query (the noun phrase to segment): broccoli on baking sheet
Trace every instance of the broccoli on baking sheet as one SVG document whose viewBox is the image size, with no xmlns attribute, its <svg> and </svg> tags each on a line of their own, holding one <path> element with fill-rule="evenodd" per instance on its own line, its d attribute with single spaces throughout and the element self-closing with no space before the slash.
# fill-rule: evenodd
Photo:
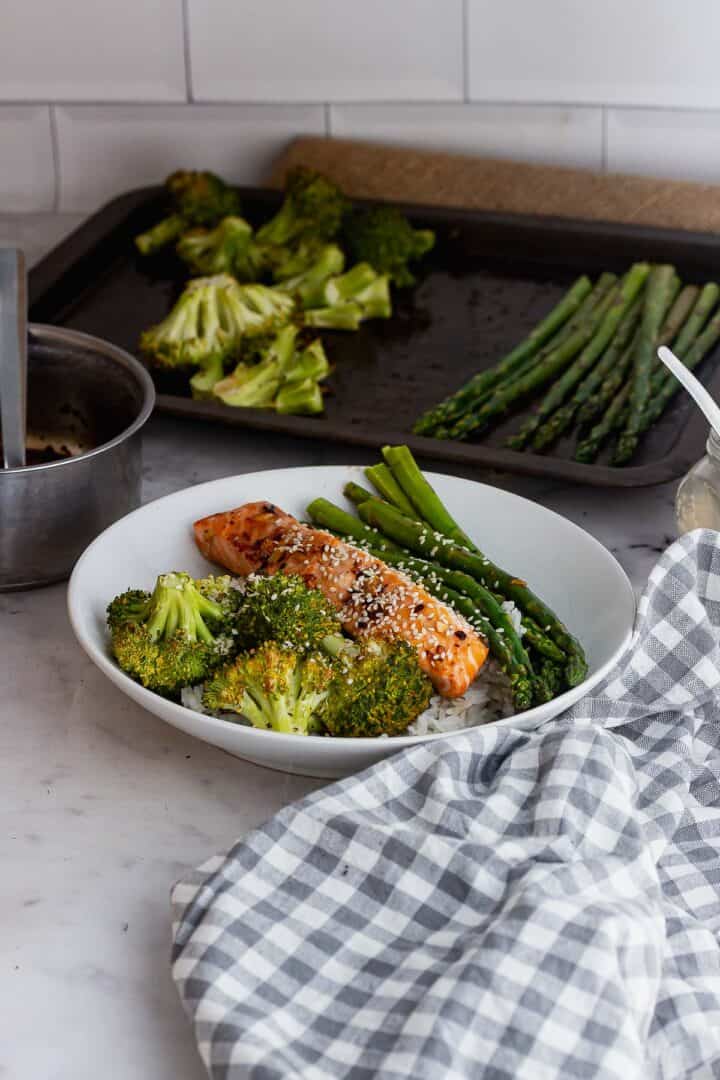
<svg viewBox="0 0 720 1080">
<path fill-rule="evenodd" d="M 149 255 L 177 241 L 186 230 L 194 226 L 213 226 L 226 216 L 239 214 L 240 202 L 238 193 L 215 174 L 205 171 L 177 170 L 166 179 L 165 185 L 174 211 L 150 229 L 134 238 L 136 246 L 141 255 Z"/>
<path fill-rule="evenodd" d="M 285 198 L 279 211 L 257 231 L 258 243 L 284 248 L 301 243 L 306 240 L 330 240 L 337 235 L 349 205 L 343 193 L 335 183 L 314 170 L 302 166 L 288 171 L 285 186 Z"/>
<path fill-rule="evenodd" d="M 343 223 L 343 238 L 346 248 L 355 259 L 367 262 L 379 273 L 388 275 L 395 285 L 408 286 L 415 283 L 415 278 L 408 264 L 421 258 L 434 247 L 435 233 L 428 229 L 415 229 L 401 212 L 395 207 L 383 205 L 363 210 L 358 210 L 346 216 Z"/>
<path fill-rule="evenodd" d="M 206 275 L 228 273 L 241 281 L 257 281 L 262 275 L 264 268 L 261 253 L 253 241 L 253 229 L 246 220 L 238 216 L 229 216 L 224 218 L 212 229 L 200 227 L 192 228 L 182 235 L 176 246 L 176 252 L 193 274 Z"/>
</svg>

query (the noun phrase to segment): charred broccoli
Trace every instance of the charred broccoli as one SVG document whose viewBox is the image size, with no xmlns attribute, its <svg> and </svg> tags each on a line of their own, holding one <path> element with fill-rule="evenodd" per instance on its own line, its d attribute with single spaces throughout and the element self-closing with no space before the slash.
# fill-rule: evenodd
<svg viewBox="0 0 720 1080">
<path fill-rule="evenodd" d="M 275 288 L 282 292 L 295 296 L 303 308 L 322 306 L 328 303 L 325 297 L 325 288 L 327 281 L 342 272 L 345 260 L 341 250 L 336 244 L 327 244 L 318 250 L 314 262 L 303 270 L 279 282 Z"/>
<path fill-rule="evenodd" d="M 323 286 L 312 295 L 312 303 L 305 303 L 306 310 L 303 315 L 305 325 L 321 328 L 356 329 L 363 320 L 374 318 L 388 318 L 392 313 L 388 276 L 378 274 L 368 263 L 358 263 L 343 274 L 328 278 Z"/>
<path fill-rule="evenodd" d="M 238 640 L 242 648 L 251 648 L 272 639 L 283 647 L 306 653 L 321 647 L 324 638 L 341 634 L 341 624 L 335 607 L 320 590 L 308 587 L 300 576 L 280 574 L 270 576 L 252 576 L 247 579 L 238 621 Z"/>
<path fill-rule="evenodd" d="M 241 285 L 227 274 L 195 279 L 190 282 L 167 317 L 158 324 L 143 332 L 140 341 L 140 349 L 155 364 L 165 368 L 200 367 L 216 374 L 225 358 L 238 347 L 244 338 L 265 334 L 288 323 L 293 313 L 294 305 L 292 298 L 262 285 Z"/>
<path fill-rule="evenodd" d="M 309 240 L 331 240 L 339 231 L 349 204 L 340 190 L 332 181 L 311 169 L 299 167 L 288 172 L 285 187 L 285 199 L 278 213 L 258 230 L 257 239 L 261 244 L 283 247 Z"/>
<path fill-rule="evenodd" d="M 239 214 L 240 205 L 238 193 L 213 173 L 180 170 L 173 173 L 166 179 L 165 184 L 174 211 L 150 229 L 135 238 L 135 244 L 141 254 L 149 255 L 174 242 L 191 226 L 212 226 L 228 215 Z"/>
<path fill-rule="evenodd" d="M 317 383 L 329 373 L 329 365 L 321 342 L 317 339 L 300 351 L 296 350 L 295 343 L 298 332 L 297 327 L 289 326 L 279 331 L 277 335 L 262 347 L 253 362 L 241 361 L 232 373 L 216 382 L 213 388 L 213 395 L 225 404 L 234 407 L 263 408 L 274 407 L 278 412 L 298 414 L 323 412 L 322 395 Z"/>
<path fill-rule="evenodd" d="M 304 240 L 297 246 L 286 248 L 267 249 L 268 253 L 268 258 L 272 258 L 273 279 L 280 283 L 288 279 L 304 273 L 312 268 L 316 263 L 327 245 L 325 240 L 316 238 Z M 334 273 L 340 273 L 344 267 L 344 261 L 342 266 Z"/>
<path fill-rule="evenodd" d="M 235 650 L 233 633 L 235 614 L 240 598 L 239 593 L 229 587 L 229 579 L 207 579 L 197 583 L 186 573 L 167 573 L 159 577 L 152 593 L 132 589 L 115 598 L 107 608 L 107 621 L 110 632 L 112 652 L 122 670 L 148 688 L 164 694 L 172 694 L 184 686 L 201 682 Z"/>
<path fill-rule="evenodd" d="M 253 242 L 253 229 L 243 218 L 236 216 L 227 216 L 214 229 L 200 228 L 191 229 L 182 235 L 176 247 L 177 253 L 193 273 L 207 275 L 228 273 L 241 281 L 255 281 L 263 274 L 264 264 L 260 250 Z"/>
<path fill-rule="evenodd" d="M 343 235 L 347 249 L 351 252 L 354 258 L 367 262 L 379 273 L 388 275 L 397 286 L 408 286 L 416 283 L 407 263 L 417 260 L 431 250 L 435 241 L 435 234 L 429 229 L 414 229 L 400 211 L 390 206 L 378 206 L 370 209 L 356 211 L 345 218 L 343 225 Z"/>
<path fill-rule="evenodd" d="M 242 361 L 236 367 L 232 373 L 215 384 L 212 394 L 225 404 L 236 407 L 267 407 L 271 406 L 283 379 L 286 368 L 291 364 L 295 351 L 295 342 L 298 331 L 295 326 L 286 326 L 261 349 L 258 360 L 254 363 Z"/>
<path fill-rule="evenodd" d="M 323 645 L 336 659 L 335 674 L 322 710 L 322 719 L 330 735 L 345 737 L 376 737 L 382 735 L 400 735 L 427 708 L 433 692 L 432 684 L 420 667 L 415 650 L 401 639 L 388 642 L 372 639 L 356 643 L 345 640 L 328 638 Z"/>
<path fill-rule="evenodd" d="M 256 649 L 241 654 L 206 681 L 202 704 L 212 712 L 227 711 L 237 712 L 247 718 L 253 726 L 282 733 L 303 735 L 323 733 L 323 726 L 319 714 L 334 673 L 332 660 L 320 652 L 304 654 L 285 648 L 272 641 L 266 641 Z"/>
</svg>

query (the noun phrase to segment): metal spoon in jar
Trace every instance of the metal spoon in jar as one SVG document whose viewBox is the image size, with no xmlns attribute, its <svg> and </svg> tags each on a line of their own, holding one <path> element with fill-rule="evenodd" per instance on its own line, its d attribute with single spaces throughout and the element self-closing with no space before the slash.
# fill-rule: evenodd
<svg viewBox="0 0 720 1080">
<path fill-rule="evenodd" d="M 661 346 L 658 350 L 658 357 L 667 368 L 678 380 L 694 400 L 705 416 L 713 430 L 720 438 L 720 408 L 705 388 L 696 377 L 676 355 L 667 346 Z"/>
<path fill-rule="evenodd" d="M 16 249 L 0 249 L 0 419 L 4 465 L 6 469 L 26 466 L 27 337 L 26 269 L 23 253 Z"/>
</svg>

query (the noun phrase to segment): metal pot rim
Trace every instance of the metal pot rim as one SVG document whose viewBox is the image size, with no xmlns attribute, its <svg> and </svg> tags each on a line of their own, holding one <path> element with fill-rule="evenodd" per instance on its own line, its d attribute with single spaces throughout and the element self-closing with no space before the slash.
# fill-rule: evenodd
<svg viewBox="0 0 720 1080">
<path fill-rule="evenodd" d="M 103 339 L 75 330 L 43 324 L 29 324 L 28 331 L 44 342 L 79 346 L 104 355 L 121 364 L 133 374 L 141 388 L 143 398 L 140 410 L 134 421 L 114 438 L 82 454 L 56 461 L 9 469 L 0 468 L 0 483 L 4 475 L 17 475 L 50 470 L 71 468 L 75 464 L 105 453 L 128 439 L 144 425 L 153 411 L 156 396 L 153 382 L 149 374 L 139 361 L 123 349 Z"/>
</svg>

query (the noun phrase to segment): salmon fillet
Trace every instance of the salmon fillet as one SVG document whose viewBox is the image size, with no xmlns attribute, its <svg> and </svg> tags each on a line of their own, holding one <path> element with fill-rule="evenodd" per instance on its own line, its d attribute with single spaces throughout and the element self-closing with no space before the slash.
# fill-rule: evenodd
<svg viewBox="0 0 720 1080">
<path fill-rule="evenodd" d="M 294 517 L 268 502 L 257 502 L 198 520 L 194 525 L 195 542 L 205 557 L 237 575 L 282 573 L 299 575 L 309 587 L 319 589 L 338 609 L 344 630 L 355 637 L 403 638 L 417 650 L 419 663 L 441 695 L 451 698 L 464 694 L 487 658 L 487 644 L 463 618 L 407 576 L 360 549 L 342 541 L 327 532 L 300 524 Z"/>
</svg>

